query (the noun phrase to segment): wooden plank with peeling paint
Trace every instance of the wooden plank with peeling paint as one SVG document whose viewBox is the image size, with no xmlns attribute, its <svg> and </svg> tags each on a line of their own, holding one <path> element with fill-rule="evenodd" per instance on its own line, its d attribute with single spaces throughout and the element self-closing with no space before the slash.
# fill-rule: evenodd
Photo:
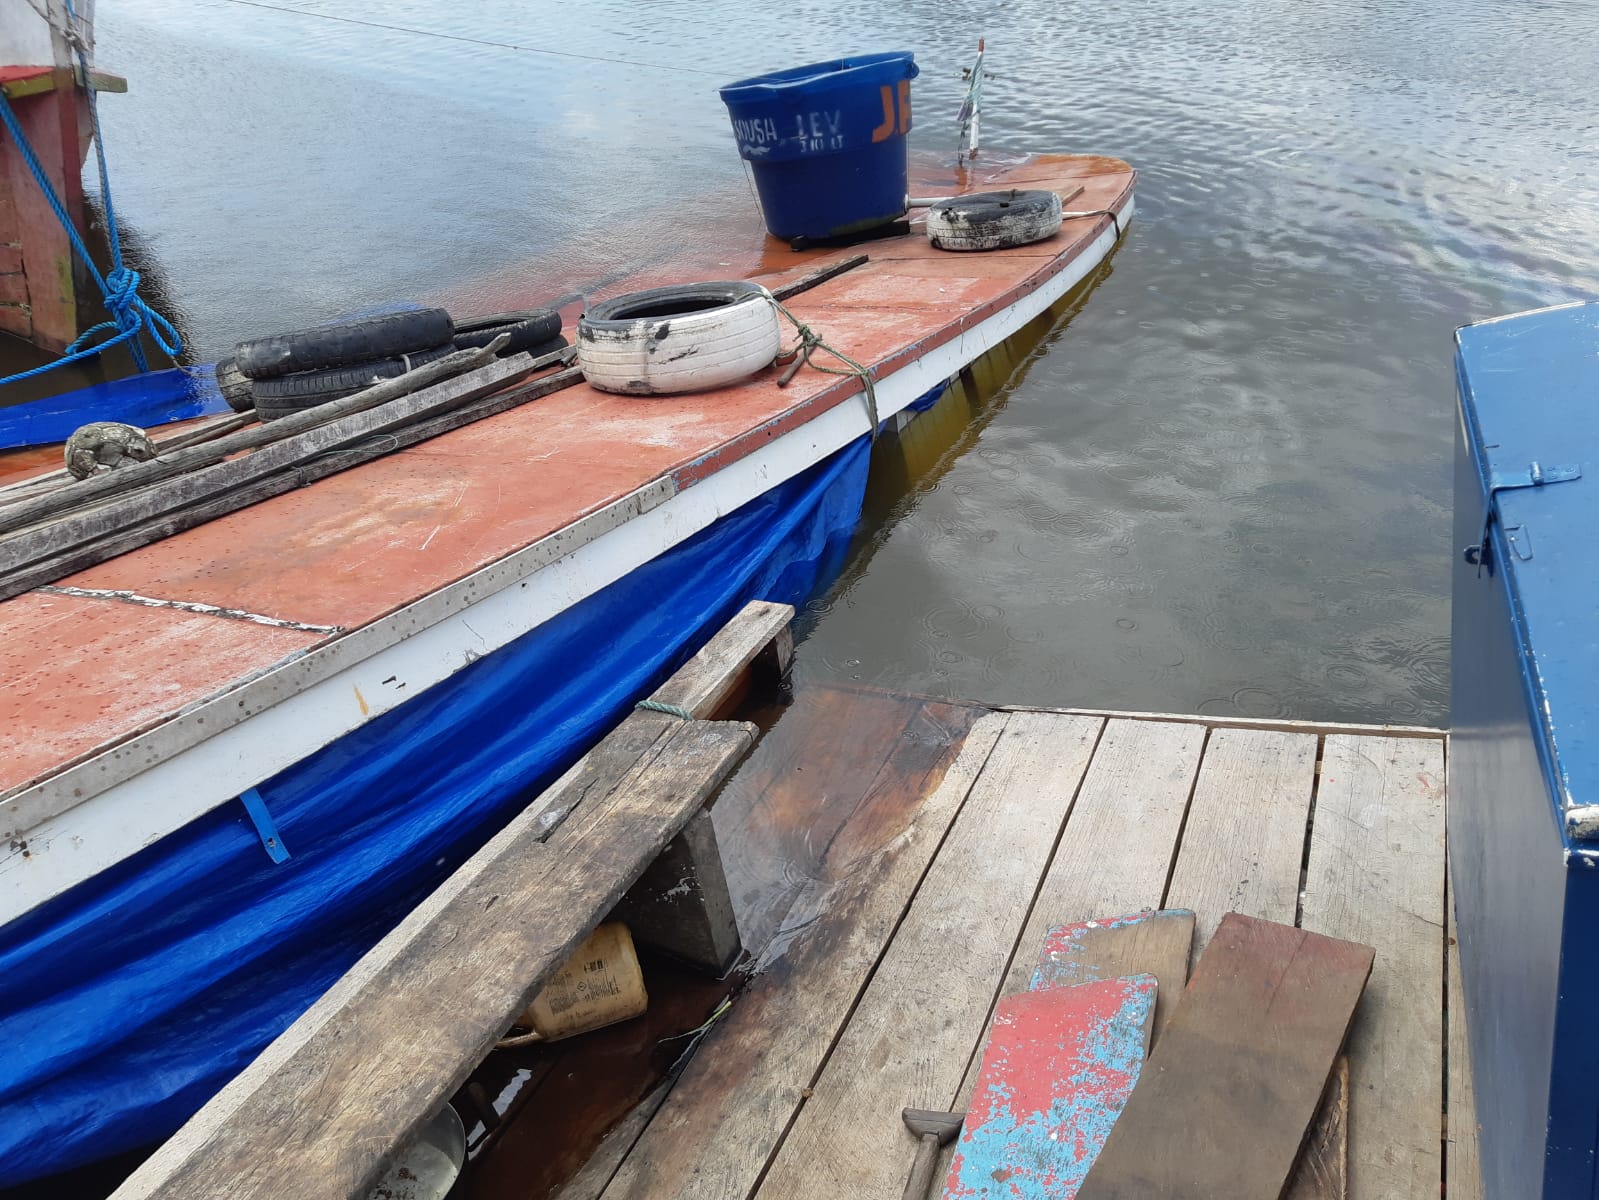
<svg viewBox="0 0 1599 1200">
<path fill-rule="evenodd" d="M 944 1200 L 976 1200 L 997 1195 L 1017 1200 L 1073 1200 L 1132 1092 L 1145 1057 L 1154 1017 L 1158 985 L 1155 976 L 1149 974 L 1046 988 L 1003 998 L 999 1003 L 971 1103 L 946 1181 Z"/>
<path fill-rule="evenodd" d="M 1191 946 L 1196 918 L 1191 910 L 1147 910 L 1123 916 L 1090 920 L 1052 928 L 1047 935 L 1029 987 L 1035 990 L 1043 987 L 1074 986 L 1090 982 L 1149 973 L 1160 981 L 1153 1038 L 1157 1039 L 1187 981 Z"/>
</svg>

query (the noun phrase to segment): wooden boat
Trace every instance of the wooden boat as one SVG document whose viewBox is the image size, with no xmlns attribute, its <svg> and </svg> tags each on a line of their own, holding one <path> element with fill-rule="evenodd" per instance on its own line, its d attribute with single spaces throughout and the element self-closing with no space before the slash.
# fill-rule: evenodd
<svg viewBox="0 0 1599 1200">
<path fill-rule="evenodd" d="M 577 386 L 265 501 L 0 603 L 0 827 L 7 849 L 0 861 L 0 1027 L 14 1048 L 0 1077 L 0 1185 L 142 1144 L 171 1131 L 433 887 L 678 662 L 696 637 L 754 598 L 800 602 L 836 565 L 857 523 L 875 429 L 860 378 L 802 370 L 786 389 L 771 368 L 742 385 L 680 398 L 617 396 Z M 1048 315 L 1110 252 L 1133 214 L 1134 172 L 1118 159 L 1049 155 L 930 183 L 970 191 L 1006 185 L 1060 190 L 1082 211 L 1046 242 L 984 253 L 943 254 L 918 236 L 872 243 L 869 262 L 790 301 L 795 316 L 871 371 L 879 427 L 893 431 L 1011 337 Z M 852 253 L 772 246 L 756 278 L 775 287 Z M 654 276 L 612 290 L 676 281 Z"/>
</svg>

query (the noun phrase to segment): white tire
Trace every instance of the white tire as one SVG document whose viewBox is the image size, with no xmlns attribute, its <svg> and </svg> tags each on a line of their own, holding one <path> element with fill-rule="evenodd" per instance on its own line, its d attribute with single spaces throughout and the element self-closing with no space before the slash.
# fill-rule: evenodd
<svg viewBox="0 0 1599 1200">
<path fill-rule="evenodd" d="M 1062 223 L 1062 201 L 1056 192 L 1044 190 L 1013 190 L 1002 192 L 975 193 L 937 202 L 927 211 L 926 226 L 931 245 L 938 249 L 956 251 L 978 251 L 1020 246 L 1047 239 L 1058 232 Z"/>
<path fill-rule="evenodd" d="M 764 289 L 750 282 L 732 281 L 655 288 L 596 303 L 587 310 L 577 325 L 578 362 L 588 383 L 601 390 L 629 394 L 673 394 L 714 389 L 742 380 L 771 364 L 782 347 L 777 309 Z"/>
</svg>

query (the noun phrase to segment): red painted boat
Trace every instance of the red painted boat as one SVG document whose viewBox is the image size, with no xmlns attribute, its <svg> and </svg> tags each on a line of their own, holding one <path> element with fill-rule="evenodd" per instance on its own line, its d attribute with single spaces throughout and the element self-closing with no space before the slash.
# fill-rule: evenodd
<svg viewBox="0 0 1599 1200">
<path fill-rule="evenodd" d="M 50 1054 L 29 1050 L 0 1077 L 0 1128 L 18 1111 L 95 1138 L 102 1154 L 162 1135 L 287 1023 L 448 866 L 481 845 L 556 758 L 522 755 L 539 738 L 575 747 L 648 689 L 649 676 L 731 606 L 754 597 L 803 600 L 832 544 L 858 515 L 872 421 L 859 377 L 802 369 L 786 388 L 772 366 L 736 386 L 684 396 L 626 396 L 575 386 L 201 525 L 0 604 L 0 948 L 0 1021 L 85 1020 L 81 1055 L 65 1026 Z M 881 428 L 894 430 L 987 354 L 1042 319 L 1112 251 L 1133 213 L 1134 171 L 1111 157 L 1047 156 L 918 182 L 931 190 L 1052 189 L 1071 199 L 1059 234 L 1018 248 L 955 254 L 934 249 L 920 231 L 866 245 L 871 260 L 788 301 L 795 316 L 872 373 Z M 750 275 L 773 288 L 859 250 L 793 250 L 770 241 Z M 804 572 L 773 571 L 766 555 L 780 533 L 805 561 Z M 128 1062 L 119 1067 L 102 1023 L 106 1012 L 122 1013 Z M 607 289 L 614 294 L 686 278 L 660 270 Z M 121 1069 L 123 1110 L 105 1103 L 99 1081 Z M 690 618 L 675 607 L 691 592 L 716 593 Z M 292 858 L 269 857 L 274 819 Z M 65 1143 L 33 1170 L 73 1161 Z M 790 518 L 789 503 L 817 514 L 814 526 Z M 138 1066 L 161 1046 L 162 1072 Z"/>
</svg>

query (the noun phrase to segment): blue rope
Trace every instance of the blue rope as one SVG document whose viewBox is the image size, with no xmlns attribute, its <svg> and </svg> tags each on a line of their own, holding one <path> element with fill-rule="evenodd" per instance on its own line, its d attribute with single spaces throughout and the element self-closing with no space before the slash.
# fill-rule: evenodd
<svg viewBox="0 0 1599 1200">
<path fill-rule="evenodd" d="M 139 297 L 140 274 L 124 265 L 98 114 L 97 101 L 72 0 L 66 0 L 72 27 L 67 36 L 74 47 L 87 94 L 113 268 L 102 276 L 28 140 L 7 97 L 0 90 L 0 118 L 68 236 L 72 246 L 99 287 L 111 319 L 89 328 L 70 344 L 62 357 L 49 364 L 0 379 L 0 384 L 20 381 L 100 354 L 115 345 L 126 341 L 139 371 L 149 372 L 149 365 L 138 335 L 147 328 L 155 345 L 174 359 L 182 350 L 181 337 L 172 323 Z M 115 335 L 91 345 L 91 339 L 105 331 Z"/>
</svg>

